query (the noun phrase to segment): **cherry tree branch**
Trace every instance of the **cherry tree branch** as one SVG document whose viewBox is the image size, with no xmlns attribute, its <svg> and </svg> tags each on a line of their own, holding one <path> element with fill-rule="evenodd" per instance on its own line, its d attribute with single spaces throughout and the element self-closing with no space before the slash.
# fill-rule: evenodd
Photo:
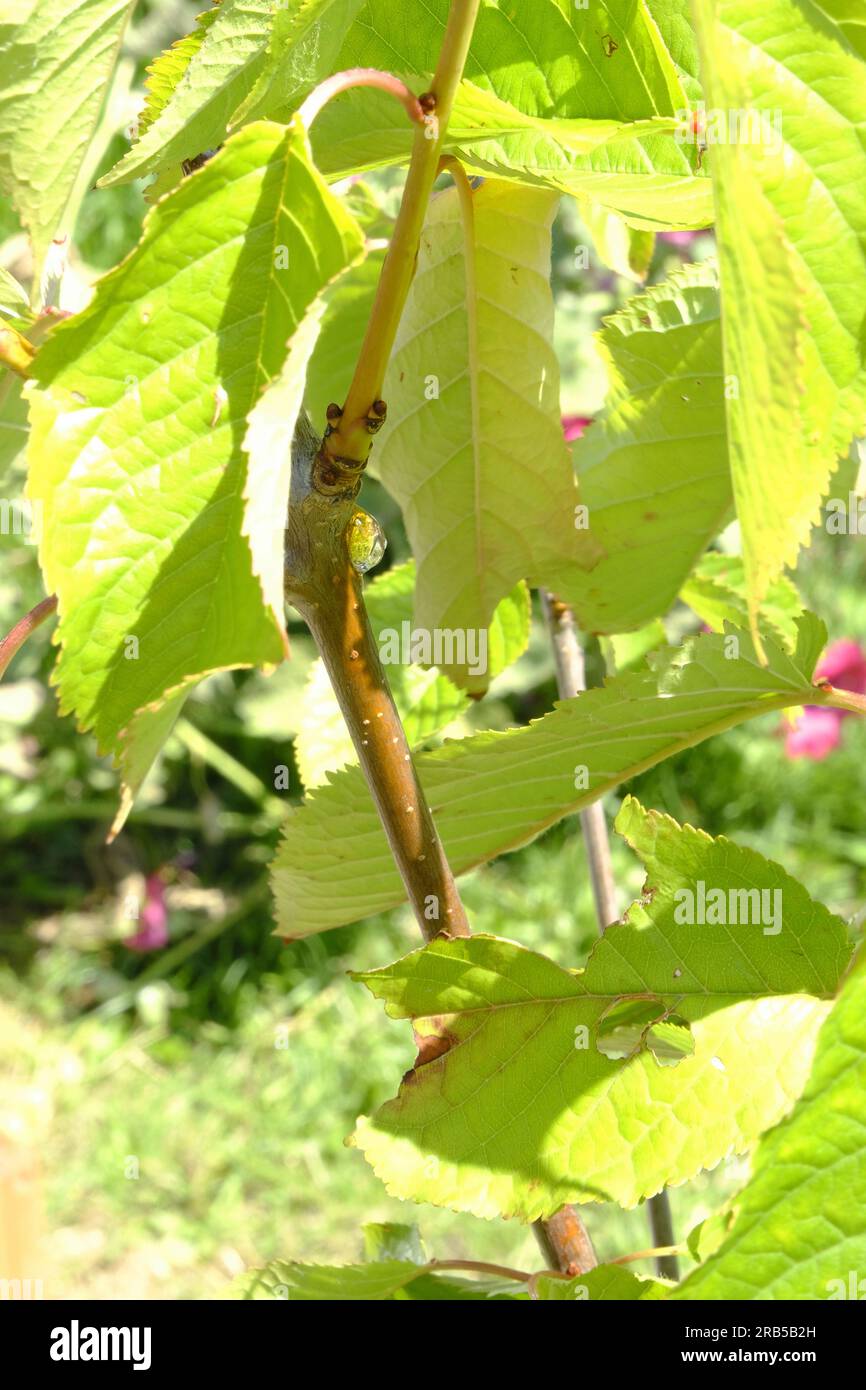
<svg viewBox="0 0 866 1390">
<path fill-rule="evenodd" d="M 538 1245 L 547 1262 L 549 1270 L 571 1277 L 586 1273 L 599 1264 L 591 1238 L 583 1220 L 573 1205 L 565 1204 L 550 1217 L 533 1222 L 533 1231 Z"/>
<path fill-rule="evenodd" d="M 421 932 L 429 940 L 443 931 L 453 936 L 470 934 L 459 893 L 417 774 L 400 718 L 383 670 L 364 602 L 361 577 L 352 565 L 349 542 L 357 510 L 351 498 L 323 494 L 315 485 L 318 439 L 304 416 L 294 434 L 291 496 L 285 540 L 285 596 L 303 616 L 319 648 Z"/>
</svg>

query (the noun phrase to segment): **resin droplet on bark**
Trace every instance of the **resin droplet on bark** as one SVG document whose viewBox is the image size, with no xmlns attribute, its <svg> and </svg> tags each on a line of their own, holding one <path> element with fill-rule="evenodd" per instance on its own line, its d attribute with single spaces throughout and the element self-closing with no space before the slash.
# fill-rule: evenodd
<svg viewBox="0 0 866 1390">
<path fill-rule="evenodd" d="M 365 511 L 358 509 L 353 513 L 348 530 L 348 547 L 350 560 L 354 569 L 360 573 L 365 573 L 379 563 L 385 552 L 387 541 L 383 531 L 377 520 Z"/>
</svg>

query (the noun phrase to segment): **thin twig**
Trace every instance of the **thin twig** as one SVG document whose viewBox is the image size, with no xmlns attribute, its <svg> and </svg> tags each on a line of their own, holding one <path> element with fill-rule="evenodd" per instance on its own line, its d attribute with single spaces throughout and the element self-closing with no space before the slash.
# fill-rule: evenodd
<svg viewBox="0 0 866 1390">
<path fill-rule="evenodd" d="M 0 640 L 0 678 L 1 680 L 12 660 L 31 633 L 43 623 L 57 609 L 57 595 L 52 595 L 42 601 L 16 623 L 7 635 Z"/>
<path fill-rule="evenodd" d="M 413 122 L 421 125 L 425 124 L 425 112 L 419 100 L 402 81 L 392 74 L 371 68 L 356 68 L 345 70 L 330 76 L 317 86 L 298 109 L 302 124 L 308 129 L 326 104 L 336 95 L 357 87 L 374 87 L 393 96 L 402 103 L 409 117 Z"/>
<path fill-rule="evenodd" d="M 551 1277 L 563 1280 L 570 1280 L 576 1276 L 568 1273 L 552 1270 L 537 1271 L 531 1272 L 487 1262 L 459 1259 L 434 1260 L 429 1261 L 429 1268 L 437 1273 L 445 1270 L 487 1274 L 519 1282 L 528 1283 L 541 1277 Z M 628 1253 L 605 1262 L 610 1265 L 622 1265 L 664 1255 L 682 1253 L 683 1246 L 672 1245 L 665 1247 L 657 1247 Z"/>
<path fill-rule="evenodd" d="M 686 1254 L 687 1246 L 672 1244 L 665 1246 L 658 1246 L 616 1257 L 607 1262 L 612 1265 L 621 1265 L 646 1259 L 654 1258 L 658 1260 L 663 1257 Z"/>
<path fill-rule="evenodd" d="M 534 1222 L 533 1227 L 537 1242 L 552 1268 L 577 1274 L 598 1264 L 590 1236 L 582 1219 L 571 1204 L 566 1204 L 550 1218 Z M 564 698 L 583 686 L 583 654 L 578 642 L 565 641 L 565 633 L 550 624 L 551 639 L 553 644 L 559 693 Z M 575 1241 L 567 1238 L 568 1231 L 578 1234 L 577 1247 L 585 1249 L 585 1268 L 575 1269 L 576 1260 L 571 1256 Z M 542 603 L 548 620 L 549 595 L 542 593 Z M 587 812 L 581 812 L 581 825 Z"/>
<path fill-rule="evenodd" d="M 601 933 L 619 917 L 619 909 L 611 859 L 609 835 L 603 806 L 600 798 L 579 813 L 592 883 L 598 926 Z M 542 591 L 542 606 L 551 636 L 557 675 L 557 686 L 561 698 L 572 698 L 586 690 L 584 659 L 573 611 L 547 592 Z M 668 1250 L 675 1241 L 668 1193 L 663 1191 L 648 1199 L 648 1213 L 655 1246 L 665 1247 L 666 1253 L 658 1255 L 656 1268 L 661 1276 L 675 1280 L 679 1278 L 678 1261 Z"/>
<path fill-rule="evenodd" d="M 445 132 L 471 40 L 480 0 L 453 0 L 431 91 L 420 98 L 425 114 L 424 126 L 417 129 L 401 205 L 380 277 L 372 312 L 339 423 L 326 439 L 323 448 L 332 461 L 349 460 L 362 467 L 368 457 L 372 441 L 368 423 L 371 406 L 380 398 L 386 370 L 415 269 L 420 237 L 438 168 Z"/>
<path fill-rule="evenodd" d="M 586 846 L 598 922 L 600 931 L 616 920 L 619 912 L 612 868 L 606 820 L 602 803 L 599 799 L 581 811 L 579 818 Z M 586 689 L 584 657 L 573 614 L 569 608 L 555 599 L 548 592 L 542 592 L 542 606 L 551 636 L 556 668 L 558 693 L 562 699 L 570 698 Z"/>
</svg>

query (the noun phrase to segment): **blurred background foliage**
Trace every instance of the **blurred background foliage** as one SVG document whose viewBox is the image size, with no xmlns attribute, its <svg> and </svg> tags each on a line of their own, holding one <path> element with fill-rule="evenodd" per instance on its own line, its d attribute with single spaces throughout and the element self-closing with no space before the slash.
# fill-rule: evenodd
<svg viewBox="0 0 866 1390">
<path fill-rule="evenodd" d="M 274 1257 L 345 1261 L 359 1256 L 363 1221 L 419 1220 L 432 1252 L 538 1266 L 534 1242 L 525 1228 L 404 1205 L 388 1198 L 360 1156 L 342 1145 L 356 1118 L 389 1097 L 414 1056 L 407 1027 L 391 1021 L 345 971 L 382 964 L 417 945 L 415 924 L 405 909 L 287 947 L 273 936 L 266 877 L 284 805 L 303 795 L 293 756 L 298 700 L 315 654 L 301 624 L 292 625 L 292 660 L 268 679 L 255 672 L 222 674 L 197 689 L 116 846 L 103 844 L 116 799 L 116 774 L 69 718 L 60 719 L 50 681 L 53 658 L 49 626 L 30 639 L 0 689 L 0 1072 L 0 1123 L 18 1127 L 39 1157 L 45 1197 L 51 1294 L 63 1297 L 214 1297 L 244 1266 Z M 856 926 L 866 886 L 866 802 L 861 793 L 866 726 L 847 720 L 841 746 L 820 762 L 787 760 L 778 718 L 771 717 L 706 743 L 626 785 L 606 803 L 611 818 L 626 791 L 682 820 L 758 848 L 805 882 L 811 892 Z M 473 926 L 546 951 L 566 966 L 581 964 L 596 935 L 594 912 L 576 819 L 461 881 Z M 554 270 L 564 413 L 592 416 L 604 399 L 604 375 L 591 338 L 601 319 L 635 292 L 635 284 L 576 254 L 590 238 L 569 201 L 554 227 Z M 804 598 L 827 622 L 831 635 L 866 642 L 863 541 L 829 537 L 819 528 L 797 576 Z M 138 185 L 88 194 L 76 228 L 72 292 L 78 293 L 135 245 L 146 203 Z M 536 610 L 530 648 L 456 731 L 523 723 L 549 709 L 556 696 L 552 662 Z M 141 3 L 125 49 L 135 72 L 129 117 L 138 105 L 146 60 L 190 26 L 199 3 Z M 33 545 L 0 535 L 0 632 L 43 596 Z M 168 945 L 144 954 L 123 945 L 125 894 L 157 875 L 167 912 Z M 671 1194 L 679 1238 L 742 1183 L 746 1165 L 734 1160 Z M 587 1219 L 602 1258 L 650 1244 L 644 1213 L 589 1208 Z M 661 280 L 679 262 L 711 253 L 712 236 L 658 239 L 648 279 Z M 397 508 L 372 480 L 362 498 L 389 534 L 388 566 L 408 555 Z M 0 209 L 0 262 L 26 275 L 19 228 L 9 208 Z M 616 841 L 613 856 L 623 902 L 639 892 L 642 875 L 629 851 Z M 1 439 L 12 477 L 6 496 L 22 492 L 21 438 L 6 430 Z M 274 768 L 290 768 L 290 791 L 274 794 Z M 106 169 L 119 158 L 128 142 L 119 132 L 105 156 Z M 386 174 L 379 187 L 392 193 L 400 178 Z"/>
</svg>

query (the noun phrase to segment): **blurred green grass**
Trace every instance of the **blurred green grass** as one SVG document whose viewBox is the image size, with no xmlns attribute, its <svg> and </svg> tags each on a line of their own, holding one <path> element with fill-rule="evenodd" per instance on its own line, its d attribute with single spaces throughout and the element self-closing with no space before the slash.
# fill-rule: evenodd
<svg viewBox="0 0 866 1390">
<path fill-rule="evenodd" d="M 135 1019 L 93 1014 L 60 1022 L 55 1001 L 76 973 L 71 947 L 52 946 L 23 987 L 3 978 L 1 989 L 0 1063 L 8 1076 L 39 1089 L 51 1118 L 42 1155 L 48 1178 L 49 1217 L 62 1267 L 61 1289 L 130 1297 L 129 1262 L 134 1253 L 159 1254 L 145 1296 L 205 1297 L 219 1292 L 235 1269 L 279 1256 L 341 1263 L 358 1257 L 362 1222 L 418 1219 L 430 1248 L 453 1257 L 490 1259 L 537 1268 L 535 1242 L 525 1227 L 407 1206 L 389 1198 L 359 1155 L 342 1144 L 358 1116 L 388 1097 L 415 1055 L 407 1026 L 386 1020 L 379 1005 L 344 973 L 350 968 L 374 967 L 415 945 L 415 927 L 404 911 L 305 945 L 282 948 L 287 965 L 244 984 L 242 968 L 221 982 L 235 994 L 234 1024 L 178 1018 L 188 1004 L 176 983 L 150 986 L 138 1000 Z M 562 836 L 466 880 L 465 895 L 475 928 L 508 935 L 574 963 L 594 937 L 593 911 L 579 842 Z M 588 1217 L 600 1254 L 612 1255 L 651 1244 L 643 1214 L 607 1208 Z M 678 1223 L 684 1232 L 731 1191 L 742 1164 L 674 1194 Z M 269 929 L 264 911 L 258 929 Z"/>
</svg>

